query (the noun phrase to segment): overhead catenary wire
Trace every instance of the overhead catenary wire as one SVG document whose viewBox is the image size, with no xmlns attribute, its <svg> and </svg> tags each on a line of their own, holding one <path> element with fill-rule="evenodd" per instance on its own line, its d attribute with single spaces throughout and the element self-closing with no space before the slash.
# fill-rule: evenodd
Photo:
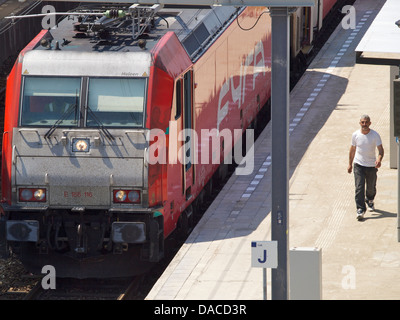
<svg viewBox="0 0 400 320">
<path fill-rule="evenodd" d="M 263 14 L 271 12 L 268 10 L 265 11 L 263 11 L 258 17 L 254 24 L 249 28 L 245 28 L 240 25 L 238 18 L 238 13 L 236 14 L 236 18 L 237 24 L 241 30 L 242 29 L 244 31 L 249 31 L 253 29 L 258 23 L 260 19 Z"/>
</svg>

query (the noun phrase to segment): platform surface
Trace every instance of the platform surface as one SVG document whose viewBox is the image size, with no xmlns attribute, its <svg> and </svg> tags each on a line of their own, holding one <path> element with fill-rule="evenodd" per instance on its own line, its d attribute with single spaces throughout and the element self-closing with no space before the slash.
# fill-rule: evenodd
<svg viewBox="0 0 400 320">
<path fill-rule="evenodd" d="M 289 204 L 289 247 L 316 247 L 322 250 L 322 299 L 398 299 L 400 295 L 400 285 L 397 280 L 400 264 L 400 244 L 397 238 L 397 170 L 389 167 L 389 153 L 398 151 L 389 149 L 390 91 L 389 66 L 355 65 L 355 48 L 385 2 L 384 0 L 357 0 L 354 4 L 356 11 L 356 29 L 345 29 L 339 25 L 290 95 L 290 181 Z M 271 126 L 269 123 L 255 144 L 255 169 L 251 176 L 232 176 L 148 295 L 146 299 L 194 299 L 199 300 L 224 299 L 253 299 L 258 300 L 263 298 L 262 269 L 251 267 L 251 241 L 271 240 L 270 214 L 271 205 Z M 378 173 L 377 194 L 375 201 L 376 212 L 367 212 L 364 221 L 357 221 L 354 194 L 354 175 L 347 172 L 348 156 L 352 133 L 359 128 L 359 119 L 361 114 L 370 114 L 372 127 L 381 134 L 386 154 Z M 270 298 L 271 274 L 268 270 L 268 298 Z"/>
</svg>

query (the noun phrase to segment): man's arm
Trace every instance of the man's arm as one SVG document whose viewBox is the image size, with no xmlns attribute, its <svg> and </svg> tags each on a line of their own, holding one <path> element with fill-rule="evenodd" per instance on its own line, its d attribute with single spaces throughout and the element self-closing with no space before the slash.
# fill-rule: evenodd
<svg viewBox="0 0 400 320">
<path fill-rule="evenodd" d="M 375 162 L 375 167 L 377 168 L 381 167 L 381 163 L 384 155 L 384 150 L 382 144 L 378 146 L 377 147 L 379 153 L 376 161 Z"/>
<path fill-rule="evenodd" d="M 350 147 L 349 154 L 349 158 L 348 173 L 351 173 L 352 172 L 353 162 L 355 155 L 356 150 L 356 146 L 351 145 L 353 146 Z"/>
</svg>

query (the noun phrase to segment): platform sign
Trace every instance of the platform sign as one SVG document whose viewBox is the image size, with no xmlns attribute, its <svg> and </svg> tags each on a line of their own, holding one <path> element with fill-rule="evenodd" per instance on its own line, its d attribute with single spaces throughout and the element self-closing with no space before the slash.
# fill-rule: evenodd
<svg viewBox="0 0 400 320">
<path fill-rule="evenodd" d="M 253 241 L 251 244 L 252 255 L 251 258 L 251 267 L 268 268 L 277 268 L 278 264 L 278 252 L 277 241 Z"/>
<path fill-rule="evenodd" d="M 211 5 L 234 6 L 254 6 L 277 7 L 315 7 L 315 0 L 107 0 L 107 3 L 129 3 L 133 4 L 137 3 L 142 4 L 160 4 L 183 5 Z M 104 0 L 85 0 L 85 2 L 104 3 Z M 51 1 L 70 2 L 81 2 L 81 0 L 71 0 L 67 1 L 63 0 L 53 0 Z"/>
</svg>

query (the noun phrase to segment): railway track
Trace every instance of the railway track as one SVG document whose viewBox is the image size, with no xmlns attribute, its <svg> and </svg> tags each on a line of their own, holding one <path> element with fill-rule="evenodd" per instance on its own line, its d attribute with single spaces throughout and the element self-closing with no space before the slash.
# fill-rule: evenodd
<svg viewBox="0 0 400 320">
<path fill-rule="evenodd" d="M 74 279 L 66 278 L 56 279 L 56 289 L 44 289 L 41 281 L 37 282 L 36 286 L 31 289 L 29 293 L 25 296 L 24 300 L 141 300 L 139 289 L 140 285 L 143 280 L 143 276 L 131 278 L 99 279 Z"/>
</svg>

